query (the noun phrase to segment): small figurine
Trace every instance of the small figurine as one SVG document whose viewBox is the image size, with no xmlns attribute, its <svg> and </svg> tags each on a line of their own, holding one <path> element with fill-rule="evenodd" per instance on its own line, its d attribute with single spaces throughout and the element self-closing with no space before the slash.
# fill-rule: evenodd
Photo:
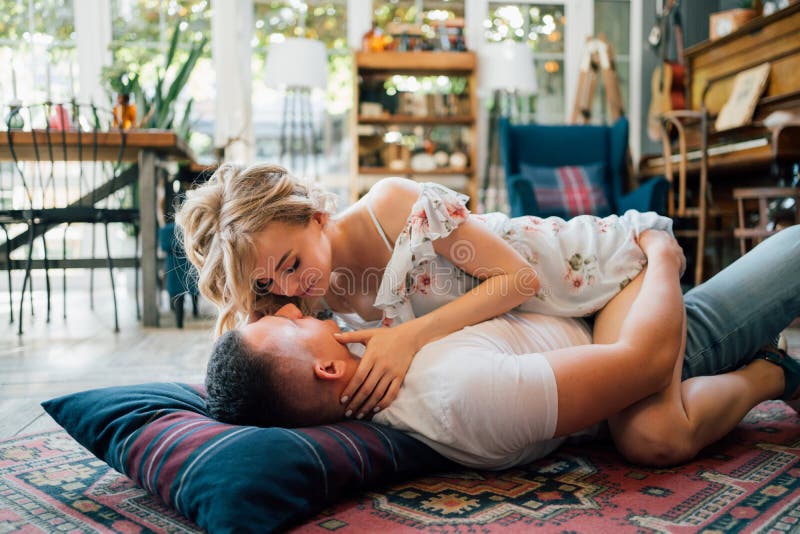
<svg viewBox="0 0 800 534">
<path fill-rule="evenodd" d="M 364 51 L 375 52 L 382 52 L 386 49 L 390 39 L 381 29 L 374 25 L 363 37 L 362 40 L 362 48 Z"/>
<path fill-rule="evenodd" d="M 53 113 L 50 117 L 48 122 L 50 130 L 58 131 L 67 130 L 70 128 L 70 121 L 69 114 L 64 105 L 59 103 L 60 104 L 55 104 Z"/>
<path fill-rule="evenodd" d="M 25 126 L 25 121 L 22 115 L 22 102 L 15 98 L 9 104 L 10 111 L 5 118 L 6 127 L 10 130 L 22 130 Z"/>
<path fill-rule="evenodd" d="M 19 130 L 24 128 L 25 122 L 21 114 L 22 108 L 22 103 L 17 96 L 17 88 L 16 71 L 12 64 L 12 87 L 13 97 L 9 105 L 9 112 L 4 119 L 7 127 L 10 130 Z"/>
<path fill-rule="evenodd" d="M 118 94 L 117 99 L 117 105 L 114 106 L 113 111 L 113 127 L 120 127 L 123 129 L 129 129 L 136 126 L 137 112 L 135 104 L 130 103 L 130 95 L 126 94 Z"/>
</svg>

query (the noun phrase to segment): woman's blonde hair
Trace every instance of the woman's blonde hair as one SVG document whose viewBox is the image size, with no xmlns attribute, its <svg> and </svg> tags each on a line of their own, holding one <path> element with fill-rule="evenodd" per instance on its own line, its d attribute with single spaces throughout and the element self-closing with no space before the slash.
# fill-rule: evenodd
<svg viewBox="0 0 800 534">
<path fill-rule="evenodd" d="M 217 306 L 219 312 L 215 330 L 216 336 L 234 327 L 252 313 L 272 313 L 288 302 L 294 302 L 307 312 L 306 306 L 297 300 L 256 291 L 254 273 L 257 252 L 253 237 L 273 221 L 301 225 L 307 225 L 315 213 L 334 213 L 333 196 L 317 185 L 299 180 L 282 167 L 268 164 L 255 164 L 246 168 L 233 164 L 222 164 L 205 184 L 187 192 L 186 199 L 176 215 L 176 222 L 182 229 L 186 256 L 197 269 L 199 291 Z"/>
</svg>

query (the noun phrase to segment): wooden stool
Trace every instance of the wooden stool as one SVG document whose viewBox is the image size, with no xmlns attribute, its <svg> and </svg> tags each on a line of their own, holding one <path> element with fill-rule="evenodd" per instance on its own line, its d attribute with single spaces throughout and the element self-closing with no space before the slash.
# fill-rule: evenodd
<svg viewBox="0 0 800 534">
<path fill-rule="evenodd" d="M 733 196 L 737 203 L 738 217 L 738 226 L 734 231 L 734 236 L 740 240 L 740 251 L 743 256 L 747 252 L 746 241 L 751 238 L 754 246 L 765 238 L 779 231 L 781 228 L 768 229 L 768 206 L 770 200 L 789 198 L 795 198 L 794 213 L 794 224 L 800 224 L 800 188 L 786 187 L 768 187 L 764 188 L 738 188 L 733 190 Z M 753 200 L 757 200 L 758 210 L 758 219 L 755 226 L 747 226 L 746 221 L 746 203 Z M 754 212 L 751 207 L 750 212 Z"/>
</svg>

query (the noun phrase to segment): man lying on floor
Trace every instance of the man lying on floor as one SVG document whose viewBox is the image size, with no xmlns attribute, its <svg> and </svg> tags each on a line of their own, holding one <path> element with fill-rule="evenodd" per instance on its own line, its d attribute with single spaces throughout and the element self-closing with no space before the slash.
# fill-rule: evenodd
<svg viewBox="0 0 800 534">
<path fill-rule="evenodd" d="M 549 453 L 567 438 L 606 420 L 618 450 L 633 462 L 662 465 L 686 461 L 731 430 L 752 407 L 764 400 L 781 397 L 799 406 L 800 362 L 770 344 L 800 312 L 800 225 L 775 235 L 706 283 L 683 296 L 678 283 L 684 257 L 672 237 L 656 230 L 643 235 L 640 244 L 648 258 L 648 268 L 597 315 L 594 326 L 594 344 L 583 320 L 514 312 L 456 332 L 426 345 L 416 355 L 396 401 L 373 416 L 373 421 L 404 430 L 450 459 L 473 468 L 500 469 L 531 461 Z M 265 426 L 307 426 L 334 422 L 349 416 L 338 399 L 358 365 L 358 359 L 332 335 L 339 330 L 335 323 L 304 316 L 291 304 L 276 313 L 223 335 L 214 346 L 206 381 L 210 414 L 224 422 Z"/>
</svg>

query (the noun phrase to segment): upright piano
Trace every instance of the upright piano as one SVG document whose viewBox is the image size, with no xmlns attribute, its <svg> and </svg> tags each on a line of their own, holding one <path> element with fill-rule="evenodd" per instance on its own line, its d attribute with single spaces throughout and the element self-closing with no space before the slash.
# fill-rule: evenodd
<svg viewBox="0 0 800 534">
<path fill-rule="evenodd" d="M 666 114 L 664 118 L 684 139 L 686 149 L 682 151 L 665 142 L 663 154 L 643 158 L 640 163 L 639 178 L 671 174 L 682 161 L 688 176 L 697 176 L 694 207 L 687 207 L 690 189 L 685 185 L 689 182 L 680 176 L 670 198 L 670 216 L 696 218 L 697 229 L 681 230 L 682 234 L 696 238 L 694 283 L 702 282 L 708 216 L 713 212 L 720 216 L 732 209 L 732 191 L 734 187 L 775 186 L 782 180 L 788 185 L 800 161 L 800 1 L 795 3 L 769 16 L 756 18 L 732 33 L 715 41 L 701 43 L 685 51 L 687 74 L 687 111 Z M 770 64 L 767 86 L 757 102 L 752 121 L 747 125 L 722 131 L 715 131 L 714 120 L 732 93 L 736 75 L 766 62 Z M 678 199 L 678 208 L 673 207 L 675 195 Z"/>
<path fill-rule="evenodd" d="M 701 43 L 686 50 L 685 55 L 687 65 L 687 106 L 693 110 L 705 110 L 711 118 L 708 136 L 708 160 L 709 178 L 713 181 L 723 176 L 748 174 L 778 179 L 779 175 L 792 172 L 792 165 L 800 160 L 800 2 L 796 2 L 768 16 L 754 19 L 730 34 L 717 40 Z M 713 130 L 713 119 L 731 95 L 735 74 L 769 61 L 771 66 L 768 84 L 757 104 L 751 124 L 735 129 L 718 132 Z M 689 171 L 698 171 L 700 158 L 700 127 L 687 130 Z M 664 174 L 663 155 L 642 158 L 639 174 L 641 178 Z M 763 122 L 776 111 L 785 111 L 794 117 L 788 121 L 773 125 Z"/>
</svg>

